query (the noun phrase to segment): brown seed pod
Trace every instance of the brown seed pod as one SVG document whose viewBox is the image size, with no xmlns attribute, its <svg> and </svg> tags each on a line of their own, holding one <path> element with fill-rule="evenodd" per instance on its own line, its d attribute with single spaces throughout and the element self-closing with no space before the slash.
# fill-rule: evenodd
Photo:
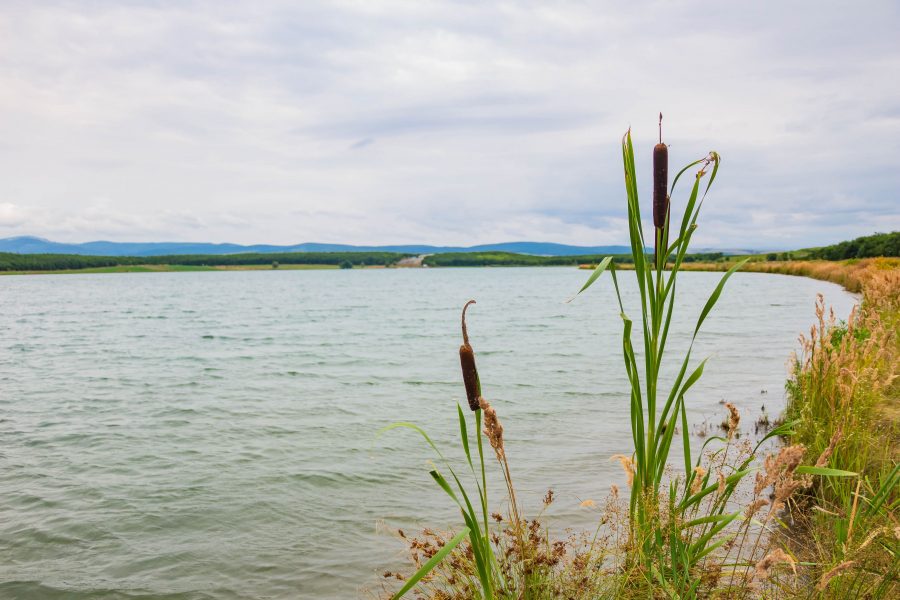
<svg viewBox="0 0 900 600">
<path fill-rule="evenodd" d="M 662 143 L 661 125 L 662 119 L 662 112 L 659 116 L 660 142 L 654 147 L 653 156 L 653 174 L 654 178 L 653 193 L 653 217 L 655 230 L 654 241 L 655 256 L 658 265 L 663 265 L 669 256 L 664 256 L 668 248 L 668 235 L 664 231 L 670 208 L 667 191 L 668 185 L 668 155 L 667 146 Z"/>
<path fill-rule="evenodd" d="M 463 343 L 460 348 L 459 352 L 463 378 L 468 402 L 471 410 L 475 411 L 479 409 L 480 383 L 476 366 L 474 352 L 469 342 L 465 318 L 467 309 L 470 304 L 474 304 L 476 300 L 470 300 L 465 305 L 462 311 L 462 327 Z"/>
<path fill-rule="evenodd" d="M 661 229 L 665 226 L 665 222 L 669 207 L 667 191 L 667 167 L 668 163 L 667 148 L 665 144 L 660 143 L 654 146 L 653 157 L 654 179 L 653 204 L 654 226 Z"/>
</svg>

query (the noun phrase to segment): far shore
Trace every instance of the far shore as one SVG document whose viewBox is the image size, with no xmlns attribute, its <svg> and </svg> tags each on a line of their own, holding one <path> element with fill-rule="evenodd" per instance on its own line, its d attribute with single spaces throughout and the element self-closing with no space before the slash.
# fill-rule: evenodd
<svg viewBox="0 0 900 600">
<path fill-rule="evenodd" d="M 869 268 L 890 270 L 900 269 L 900 258 L 869 258 L 838 261 L 816 260 L 797 260 L 785 261 L 751 260 L 740 269 L 744 272 L 767 273 L 803 276 L 837 283 L 852 292 L 860 292 L 862 285 L 859 274 Z M 332 264 L 280 264 L 276 267 L 270 263 L 250 265 L 190 265 L 164 264 L 126 265 L 60 270 L 40 270 L 0 271 L 0 275 L 96 274 L 219 271 L 327 270 L 338 270 L 341 266 Z M 684 271 L 725 271 L 734 266 L 736 258 L 731 257 L 727 260 L 712 262 L 685 262 L 679 268 Z M 427 266 L 409 261 L 404 264 L 390 265 L 354 265 L 352 269 L 368 269 L 421 268 Z M 477 268 L 518 267 L 533 265 L 471 265 Z M 573 268 L 573 265 L 539 265 L 543 268 Z M 632 264 L 616 264 L 617 269 L 629 270 L 633 268 Z M 582 264 L 575 267 L 581 269 L 593 269 L 596 265 Z M 440 266 L 431 268 L 460 268 Z"/>
<path fill-rule="evenodd" d="M 0 275 L 37 275 L 60 274 L 92 274 L 125 273 L 178 272 L 213 271 L 299 270 L 332 270 L 339 269 L 339 265 L 305 264 L 294 264 L 280 265 L 276 270 L 268 263 L 267 265 L 229 265 L 211 266 L 177 265 L 127 265 L 79 269 L 53 270 L 0 271 Z"/>
</svg>

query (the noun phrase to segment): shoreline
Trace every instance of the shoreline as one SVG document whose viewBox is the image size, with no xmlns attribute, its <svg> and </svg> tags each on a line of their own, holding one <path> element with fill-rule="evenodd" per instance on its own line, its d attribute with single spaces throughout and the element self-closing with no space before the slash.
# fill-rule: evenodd
<svg viewBox="0 0 900 600">
<path fill-rule="evenodd" d="M 865 273 L 870 270 L 891 270 L 900 268 L 900 258 L 881 257 L 838 261 L 818 260 L 770 261 L 757 260 L 746 263 L 738 272 L 751 273 L 763 273 L 802 276 L 839 284 L 852 293 L 861 293 L 864 283 Z M 339 264 L 280 264 L 275 269 L 271 263 L 244 265 L 194 265 L 160 264 L 121 265 L 75 269 L 35 270 L 14 270 L 0 271 L 0 276 L 32 275 L 147 273 L 178 272 L 310 270 L 332 270 L 341 269 Z M 593 264 L 567 265 L 519 265 L 499 264 L 495 265 L 435 266 L 429 268 L 572 268 L 587 270 L 595 268 Z M 725 272 L 734 265 L 734 260 L 719 262 L 687 262 L 681 264 L 680 271 L 715 272 Z M 409 269 L 426 268 L 420 263 L 402 262 L 395 265 L 354 265 L 352 269 Z M 616 265 L 620 270 L 633 270 L 633 265 L 626 263 Z"/>
</svg>

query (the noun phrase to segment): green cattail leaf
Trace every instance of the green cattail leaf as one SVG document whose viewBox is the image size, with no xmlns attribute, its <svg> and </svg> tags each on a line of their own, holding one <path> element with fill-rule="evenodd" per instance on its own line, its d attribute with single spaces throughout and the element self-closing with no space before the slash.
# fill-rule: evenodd
<svg viewBox="0 0 900 600">
<path fill-rule="evenodd" d="M 695 562 L 701 559 L 707 555 L 713 552 L 734 538 L 736 536 L 733 534 L 729 534 L 716 542 L 708 546 L 704 549 L 699 552 L 694 558 Z"/>
<path fill-rule="evenodd" d="M 447 494 L 462 508 L 462 505 L 456 495 L 443 476 L 436 470 L 431 470 L 429 473 L 430 475 Z"/>
<path fill-rule="evenodd" d="M 740 261 L 730 268 L 722 278 L 712 294 L 710 296 L 702 311 L 697 323 L 694 333 L 695 337 L 703 322 L 718 300 L 720 296 L 725 284 L 732 274 L 749 261 L 749 257 Z"/>
<path fill-rule="evenodd" d="M 688 484 L 691 473 L 691 466 L 692 460 L 691 456 L 690 439 L 685 403 L 681 402 L 681 409 L 682 436 L 683 444 L 683 453 L 685 468 L 686 479 L 685 480 L 685 490 L 687 491 L 689 483 Z"/>
<path fill-rule="evenodd" d="M 777 437 L 786 437 L 794 435 L 793 427 L 799 423 L 799 420 L 794 420 L 783 423 L 769 431 L 755 446 L 752 454 L 756 454 L 759 448 L 768 440 Z"/>
<path fill-rule="evenodd" d="M 464 414 L 459 404 L 457 404 L 460 429 L 462 445 L 470 468 L 474 473 L 474 468 L 471 457 L 468 434 L 467 433 L 467 427 Z"/>
<path fill-rule="evenodd" d="M 567 303 L 573 300 L 588 288 L 600 277 L 610 264 L 612 257 L 608 256 L 603 259 L 594 270 L 586 282 L 577 293 L 566 301 Z"/>
<path fill-rule="evenodd" d="M 396 600 L 402 597 L 408 592 L 424 577 L 448 555 L 469 533 L 469 528 L 465 527 L 445 545 L 417 571 L 414 575 L 409 578 L 405 584 L 391 599 Z"/>
<path fill-rule="evenodd" d="M 795 469 L 796 473 L 822 476 L 829 477 L 855 477 L 859 474 L 855 472 L 823 467 L 809 466 L 800 466 Z"/>
<path fill-rule="evenodd" d="M 681 525 L 682 530 L 699 525 L 711 523 L 717 523 L 726 520 L 733 520 L 733 514 L 719 514 L 717 515 L 710 515 L 702 517 L 686 522 Z"/>
<path fill-rule="evenodd" d="M 708 545 L 712 538 L 741 515 L 740 511 L 723 516 L 724 518 L 720 520 L 707 532 L 691 545 L 690 550 L 691 554 L 697 559 L 699 554 L 704 556 L 710 552 Z"/>
<path fill-rule="evenodd" d="M 683 511 L 692 505 L 700 502 L 704 497 L 718 490 L 718 483 L 714 483 L 706 487 L 694 494 L 690 496 L 680 503 L 678 507 L 678 511 Z M 752 471 L 752 469 L 743 469 L 725 478 L 726 485 L 735 484 Z M 706 478 L 707 480 L 710 474 L 708 472 Z"/>
<path fill-rule="evenodd" d="M 900 462 L 894 466 L 890 474 L 884 479 L 875 495 L 870 502 L 867 514 L 871 515 L 878 511 L 885 502 L 890 494 L 900 482 Z"/>
</svg>

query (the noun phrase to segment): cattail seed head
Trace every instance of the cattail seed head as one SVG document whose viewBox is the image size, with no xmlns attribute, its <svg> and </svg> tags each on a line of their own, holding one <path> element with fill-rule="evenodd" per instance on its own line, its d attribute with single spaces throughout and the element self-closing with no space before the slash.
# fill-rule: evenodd
<svg viewBox="0 0 900 600">
<path fill-rule="evenodd" d="M 653 208 L 654 226 L 659 229 L 663 229 L 669 210 L 669 200 L 667 192 L 668 188 L 668 153 L 667 146 L 661 141 L 661 127 L 662 115 L 660 112 L 660 143 L 654 146 L 653 155 L 653 172 L 654 176 L 653 199 Z"/>
<path fill-rule="evenodd" d="M 470 300 L 465 305 L 462 311 L 462 327 L 463 343 L 460 348 L 459 352 L 463 379 L 466 391 L 467 400 L 471 410 L 475 411 L 479 409 L 480 383 L 476 366 L 474 352 L 469 342 L 468 337 L 465 317 L 468 306 L 475 303 L 475 300 Z"/>
</svg>

